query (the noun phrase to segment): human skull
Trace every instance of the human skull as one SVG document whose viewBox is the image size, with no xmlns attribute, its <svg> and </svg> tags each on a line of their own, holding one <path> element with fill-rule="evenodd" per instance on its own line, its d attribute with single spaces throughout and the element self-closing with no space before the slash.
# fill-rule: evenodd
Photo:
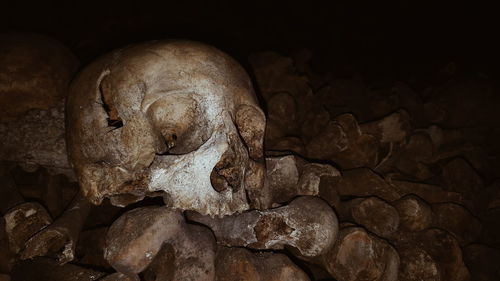
<svg viewBox="0 0 500 281">
<path fill-rule="evenodd" d="M 99 59 L 85 68 L 72 83 L 67 103 L 66 129 L 69 159 L 76 173 L 82 190 L 86 197 L 98 205 L 106 196 L 116 205 L 126 205 L 127 201 L 138 200 L 148 195 L 161 193 L 170 206 L 184 210 L 194 210 L 204 214 L 221 216 L 253 208 L 259 207 L 258 192 L 264 181 L 263 140 L 265 125 L 265 116 L 259 107 L 249 77 L 241 66 L 227 55 L 212 47 L 193 41 L 172 40 L 168 41 L 155 41 L 127 47 L 113 52 Z"/>
</svg>

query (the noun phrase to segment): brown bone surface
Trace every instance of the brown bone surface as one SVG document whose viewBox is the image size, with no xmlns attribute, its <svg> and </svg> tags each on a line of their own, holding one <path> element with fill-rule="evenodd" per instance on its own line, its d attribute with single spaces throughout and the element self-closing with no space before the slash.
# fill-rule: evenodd
<svg viewBox="0 0 500 281">
<path fill-rule="evenodd" d="M 165 260 L 169 253 L 161 250 L 164 245 L 169 245 L 173 248 L 174 254 L 173 266 L 169 267 L 173 271 L 174 280 L 214 280 L 215 243 L 211 232 L 200 226 L 194 226 L 186 224 L 180 212 L 172 210 L 164 206 L 155 207 L 146 207 L 134 209 L 126 213 L 113 223 L 108 232 L 106 242 L 105 257 L 109 264 L 119 272 L 131 276 L 137 275 L 151 265 L 148 271 L 163 276 L 164 268 L 155 263 Z M 153 262 L 156 256 L 159 260 Z"/>
<path fill-rule="evenodd" d="M 4 215 L 6 231 L 9 239 L 10 250 L 16 253 L 24 249 L 26 243 L 32 236 L 52 223 L 52 219 L 45 208 L 38 203 L 32 202 L 26 202 L 12 208 Z"/>
<path fill-rule="evenodd" d="M 215 276 L 215 239 L 209 229 L 203 226 L 195 225 L 186 225 L 185 229 L 185 233 L 181 234 L 176 238 L 172 240 L 166 241 L 162 248 L 155 258 L 143 274 L 145 281 L 166 281 L 170 280 L 174 281 L 203 280 L 214 280 Z"/>
<path fill-rule="evenodd" d="M 93 206 L 90 202 L 79 193 L 74 199 L 72 203 L 56 221 L 39 232 L 28 240 L 25 245 L 25 248 L 21 254 L 21 259 L 29 259 L 38 256 L 44 256 L 51 252 L 57 252 L 60 263 L 65 263 L 74 260 L 76 244 L 84 223 Z"/>
<path fill-rule="evenodd" d="M 213 215 L 226 215 L 260 206 L 258 198 L 252 198 L 262 186 L 264 177 L 263 141 L 265 124 L 265 116 L 259 107 L 249 78 L 241 66 L 227 55 L 212 47 L 193 41 L 172 40 L 168 41 L 154 41 L 119 49 L 99 59 L 85 68 L 72 83 L 68 97 L 66 122 L 69 158 L 76 172 L 83 193 L 94 203 L 100 203 L 104 197 L 112 197 L 127 194 L 141 198 L 151 192 L 165 191 L 165 201 L 173 207 Z"/>
<path fill-rule="evenodd" d="M 320 264 L 324 266 L 337 280 L 353 280 L 362 281 L 367 280 L 394 281 L 398 280 L 399 256 L 394 248 L 382 239 L 368 233 L 361 228 L 355 227 L 348 227 L 340 230 L 338 239 L 334 246 L 325 254 L 320 257 Z"/>
<path fill-rule="evenodd" d="M 251 211 L 222 218 L 212 218 L 193 213 L 188 218 L 192 220 L 209 226 L 213 231 L 219 244 L 227 246 L 244 246 L 256 249 L 282 249 L 286 246 L 291 246 L 297 249 L 301 255 L 308 257 L 318 256 L 325 252 L 335 241 L 338 230 L 338 222 L 335 213 L 324 201 L 316 197 L 304 196 L 296 199 L 286 206 L 262 211 Z"/>
</svg>

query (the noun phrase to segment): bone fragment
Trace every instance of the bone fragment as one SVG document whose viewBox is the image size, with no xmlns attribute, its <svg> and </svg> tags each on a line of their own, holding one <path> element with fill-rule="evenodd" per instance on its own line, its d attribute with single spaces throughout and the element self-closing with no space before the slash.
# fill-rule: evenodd
<svg viewBox="0 0 500 281">
<path fill-rule="evenodd" d="M 371 135 L 375 137 L 382 143 L 396 142 L 400 142 L 404 140 L 408 135 L 411 130 L 410 117 L 408 113 L 404 110 L 398 110 L 398 111 L 379 120 L 367 123 L 360 125 L 360 129 L 363 134 L 367 134 Z"/>
<path fill-rule="evenodd" d="M 333 190 L 324 190 L 334 188 L 324 184 L 329 181 L 335 182 L 340 179 L 340 172 L 331 165 L 314 163 L 310 163 L 294 155 L 286 155 L 282 156 L 266 157 L 266 183 L 264 188 L 261 192 L 260 197 L 264 198 L 268 201 L 270 206 L 277 203 L 283 203 L 291 201 L 295 197 L 303 195 L 310 195 L 317 196 L 321 194 L 325 194 Z"/>
<path fill-rule="evenodd" d="M 375 197 L 370 197 L 366 198 L 359 198 L 351 200 L 347 202 L 343 202 L 338 209 L 342 221 L 352 221 L 363 226 L 368 230 L 378 235 L 378 236 L 388 238 L 392 234 L 398 230 L 400 220 L 399 215 L 396 209 L 384 201 Z"/>
<path fill-rule="evenodd" d="M 24 251 L 20 254 L 22 259 L 29 259 L 38 256 L 44 256 L 51 252 L 57 252 L 59 261 L 62 264 L 73 260 L 75 256 L 75 249 L 78 238 L 85 221 L 93 206 L 90 202 L 79 193 L 78 193 L 69 207 L 54 223 L 42 230 L 32 237 L 26 242 Z"/>
<path fill-rule="evenodd" d="M 174 281 L 203 280 L 215 280 L 215 255 L 216 249 L 214 236 L 209 229 L 205 227 L 196 225 L 185 225 L 185 233 L 181 234 L 176 238 L 165 243 L 160 251 L 143 274 L 145 281 L 166 281 L 170 280 Z"/>
<path fill-rule="evenodd" d="M 4 216 L 6 224 L 6 231 L 9 241 L 10 250 L 15 253 L 18 253 L 24 249 L 25 242 L 29 239 L 36 233 L 43 229 L 52 223 L 52 219 L 44 207 L 35 202 L 26 202 L 10 209 Z"/>
</svg>

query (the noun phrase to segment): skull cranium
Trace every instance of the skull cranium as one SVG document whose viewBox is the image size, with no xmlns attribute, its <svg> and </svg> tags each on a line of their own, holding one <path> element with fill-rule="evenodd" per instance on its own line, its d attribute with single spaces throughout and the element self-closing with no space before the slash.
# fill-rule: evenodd
<svg viewBox="0 0 500 281">
<path fill-rule="evenodd" d="M 257 195 L 264 181 L 263 141 L 265 117 L 254 94 L 250 79 L 241 66 L 228 56 L 215 48 L 192 41 L 173 40 L 169 41 L 154 41 L 120 49 L 99 59 L 84 69 L 72 83 L 67 103 L 66 118 L 68 154 L 84 194 L 97 205 L 106 196 L 118 205 L 128 198 L 142 198 L 149 194 L 160 192 L 171 206 L 185 210 L 192 210 L 211 215 L 225 215 L 259 206 Z"/>
</svg>

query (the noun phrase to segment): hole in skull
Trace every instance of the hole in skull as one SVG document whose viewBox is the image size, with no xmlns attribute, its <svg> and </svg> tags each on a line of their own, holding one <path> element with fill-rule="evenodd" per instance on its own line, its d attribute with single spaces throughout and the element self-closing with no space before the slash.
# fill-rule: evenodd
<svg viewBox="0 0 500 281">
<path fill-rule="evenodd" d="M 177 135 L 175 133 L 173 134 L 168 134 L 164 136 L 166 147 L 167 145 L 168 150 L 173 149 L 171 148 L 175 147 L 177 139 Z"/>
<path fill-rule="evenodd" d="M 117 111 L 115 107 L 110 103 L 110 97 L 106 95 L 106 91 L 103 87 L 102 82 L 99 86 L 100 95 L 101 101 L 100 105 L 101 104 L 106 113 L 108 117 L 106 119 L 109 127 L 113 127 L 116 129 L 123 127 L 123 122 L 119 116 Z"/>
</svg>

